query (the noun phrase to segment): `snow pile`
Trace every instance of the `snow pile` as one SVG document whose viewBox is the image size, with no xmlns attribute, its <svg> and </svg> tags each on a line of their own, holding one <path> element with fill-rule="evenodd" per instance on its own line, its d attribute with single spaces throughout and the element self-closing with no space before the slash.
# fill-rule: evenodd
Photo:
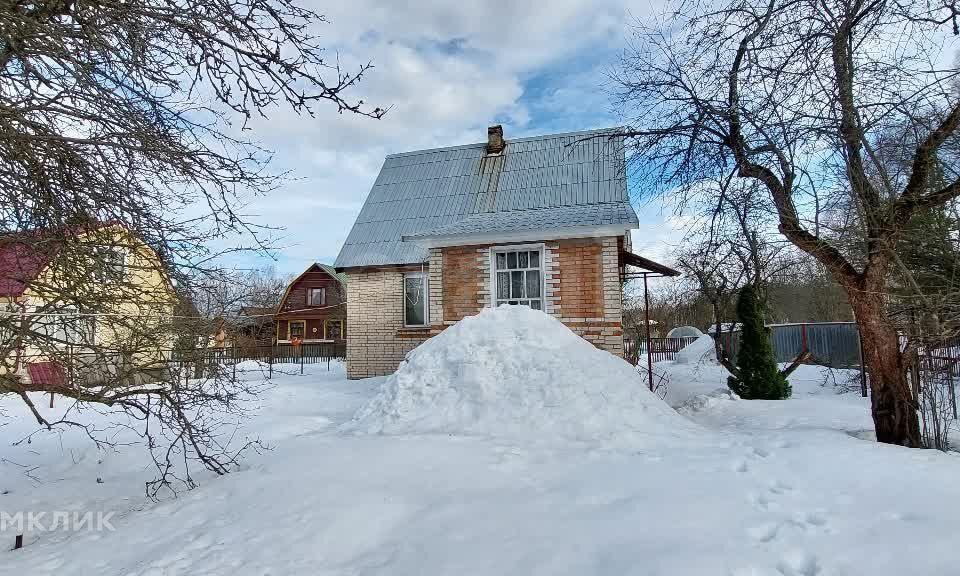
<svg viewBox="0 0 960 576">
<path fill-rule="evenodd" d="M 588 343 L 551 316 L 524 306 L 500 306 L 466 318 L 416 348 L 384 384 L 379 394 L 357 414 L 350 428 L 373 433 L 443 433 L 517 438 L 535 441 L 556 439 L 594 441 L 637 439 L 638 435 L 675 435 L 694 426 L 647 390 L 643 380 L 632 365 Z"/>
<path fill-rule="evenodd" d="M 721 406 L 725 403 L 740 400 L 739 396 L 728 388 L 718 388 L 711 392 L 696 395 L 685 402 L 677 408 L 678 412 L 686 416 L 694 416 L 699 413 L 714 410 Z"/>
<path fill-rule="evenodd" d="M 679 364 L 716 364 L 717 361 L 714 342 L 713 338 L 707 335 L 701 335 L 698 339 L 686 346 L 675 354 L 674 361 Z"/>
</svg>

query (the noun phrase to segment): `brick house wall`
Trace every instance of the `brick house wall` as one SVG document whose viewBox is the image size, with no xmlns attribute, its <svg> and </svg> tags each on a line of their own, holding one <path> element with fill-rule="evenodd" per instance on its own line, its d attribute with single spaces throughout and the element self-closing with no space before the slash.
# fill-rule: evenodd
<svg viewBox="0 0 960 576">
<path fill-rule="evenodd" d="M 491 305 L 490 245 L 473 245 L 431 249 L 428 261 L 428 290 L 429 328 L 407 329 L 403 328 L 403 272 L 421 269 L 373 269 L 348 272 L 348 319 L 347 374 L 350 379 L 393 373 L 408 351 L 446 327 Z M 619 356 L 623 355 L 621 269 L 619 250 L 630 241 L 621 237 L 550 240 L 543 243 L 544 310 L 560 320 L 576 333 L 596 346 Z"/>
<path fill-rule="evenodd" d="M 419 271 L 421 268 L 385 268 L 381 269 L 364 269 L 348 272 L 347 291 L 347 320 L 350 328 L 347 332 L 347 377 L 353 379 L 389 374 L 395 371 L 407 353 L 432 335 L 431 328 L 405 329 L 403 323 L 403 274 L 408 271 Z"/>
</svg>

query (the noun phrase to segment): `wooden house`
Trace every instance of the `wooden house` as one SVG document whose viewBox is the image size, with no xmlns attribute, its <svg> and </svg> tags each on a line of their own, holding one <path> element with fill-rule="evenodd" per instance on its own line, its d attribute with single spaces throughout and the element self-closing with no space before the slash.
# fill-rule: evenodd
<svg viewBox="0 0 960 576">
<path fill-rule="evenodd" d="M 320 342 L 341 342 L 346 338 L 347 328 L 345 275 L 336 272 L 334 268 L 324 264 L 314 263 L 291 283 L 284 292 L 275 315 L 276 341 L 280 344 L 290 344 L 295 337 L 305 343 Z"/>
</svg>

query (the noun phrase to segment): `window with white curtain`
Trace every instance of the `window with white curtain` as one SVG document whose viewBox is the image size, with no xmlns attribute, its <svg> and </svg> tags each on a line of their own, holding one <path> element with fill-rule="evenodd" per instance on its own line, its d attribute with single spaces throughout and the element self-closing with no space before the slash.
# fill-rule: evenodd
<svg viewBox="0 0 960 576">
<path fill-rule="evenodd" d="M 495 307 L 504 304 L 522 304 L 538 310 L 543 310 L 543 262 L 542 247 L 536 246 L 493 250 L 493 264 L 494 272 L 493 276 L 495 300 Z"/>
<path fill-rule="evenodd" d="M 326 306 L 325 287 L 319 288 L 309 288 L 307 292 L 307 305 L 312 306 Z"/>
</svg>

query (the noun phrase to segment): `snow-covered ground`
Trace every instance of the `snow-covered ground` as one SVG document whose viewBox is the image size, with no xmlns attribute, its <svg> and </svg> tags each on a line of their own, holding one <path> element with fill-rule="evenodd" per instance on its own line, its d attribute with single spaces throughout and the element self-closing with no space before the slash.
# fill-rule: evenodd
<svg viewBox="0 0 960 576">
<path fill-rule="evenodd" d="M 0 574 L 114 575 L 467 574 L 565 574 L 760 575 L 955 574 L 960 462 L 955 455 L 881 445 L 864 439 L 871 426 L 867 399 L 839 391 L 827 370 L 804 366 L 791 377 L 795 398 L 778 402 L 742 401 L 714 391 L 725 386 L 725 374 L 713 364 L 659 362 L 655 371 L 668 376 L 667 400 L 676 413 L 645 390 L 645 379 L 618 361 L 578 346 L 550 325 L 511 327 L 500 319 L 474 327 L 498 333 L 457 345 L 453 329 L 428 342 L 393 378 L 347 382 L 342 367 L 309 366 L 306 374 L 277 375 L 242 434 L 266 440 L 274 449 L 249 458 L 242 470 L 222 478 L 200 477 L 200 488 L 156 503 L 143 497 L 143 482 L 153 477 L 141 447 L 101 455 L 79 436 L 38 435 L 31 444 L 10 445 L 33 428 L 15 401 L 3 400 L 0 408 L 13 418 L 0 431 L 0 458 L 31 468 L 32 481 L 20 466 L 0 462 L 0 511 L 39 510 L 116 511 L 111 532 L 28 533 L 26 548 L 12 552 L 13 533 L 0 532 Z M 579 428 L 570 419 L 589 408 L 605 415 Z M 526 378 L 524 392 L 511 396 L 519 378 Z"/>
</svg>

